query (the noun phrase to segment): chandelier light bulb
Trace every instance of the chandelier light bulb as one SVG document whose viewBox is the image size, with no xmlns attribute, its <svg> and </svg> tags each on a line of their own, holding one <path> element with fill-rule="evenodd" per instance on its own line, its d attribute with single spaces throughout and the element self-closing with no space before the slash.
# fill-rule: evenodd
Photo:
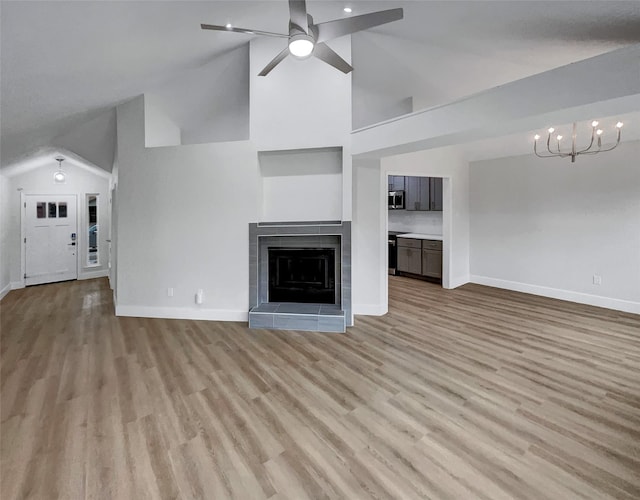
<svg viewBox="0 0 640 500">
<path fill-rule="evenodd" d="M 595 120 L 593 121 L 592 121 L 591 125 L 593 128 L 597 127 L 599 123 L 599 122 Z"/>
<path fill-rule="evenodd" d="M 536 134 L 534 136 L 534 140 L 536 140 L 536 141 L 540 139 L 540 135 Z"/>
<path fill-rule="evenodd" d="M 619 121 L 618 123 L 617 121 L 616 128 L 621 129 L 623 126 L 623 122 Z"/>
<path fill-rule="evenodd" d="M 561 141 L 563 137 L 562 135 L 557 135 L 557 141 Z"/>
<path fill-rule="evenodd" d="M 351 13 L 352 11 L 352 9 L 350 7 L 346 7 L 343 9 L 345 13 Z"/>
<path fill-rule="evenodd" d="M 232 28 L 232 24 L 230 23 L 228 23 L 224 26 L 228 29 Z"/>
<path fill-rule="evenodd" d="M 602 129 L 598 129 L 597 131 L 596 129 L 596 133 L 598 136 L 602 135 L 603 131 Z"/>
<path fill-rule="evenodd" d="M 555 129 L 552 127 L 551 126 L 548 130 L 549 134 L 553 133 Z"/>
</svg>

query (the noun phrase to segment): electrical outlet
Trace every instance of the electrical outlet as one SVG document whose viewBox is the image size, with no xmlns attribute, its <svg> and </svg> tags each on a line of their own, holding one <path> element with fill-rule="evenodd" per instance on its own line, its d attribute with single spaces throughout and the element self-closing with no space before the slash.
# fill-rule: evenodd
<svg viewBox="0 0 640 500">
<path fill-rule="evenodd" d="M 601 285 L 602 283 L 602 279 L 600 275 L 593 275 L 593 284 L 596 285 Z"/>
<path fill-rule="evenodd" d="M 173 287 L 169 287 L 167 290 L 167 296 L 169 297 L 173 297 L 174 295 L 174 289 Z"/>
</svg>

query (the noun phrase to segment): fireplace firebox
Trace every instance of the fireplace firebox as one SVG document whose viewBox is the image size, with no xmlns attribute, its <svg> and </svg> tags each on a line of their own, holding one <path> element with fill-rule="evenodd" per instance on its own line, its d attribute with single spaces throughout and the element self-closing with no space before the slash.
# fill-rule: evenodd
<svg viewBox="0 0 640 500">
<path fill-rule="evenodd" d="M 287 302 L 304 303 L 335 304 L 335 288 L 336 284 L 335 275 L 335 250 L 331 248 L 269 248 L 269 302 Z"/>
</svg>

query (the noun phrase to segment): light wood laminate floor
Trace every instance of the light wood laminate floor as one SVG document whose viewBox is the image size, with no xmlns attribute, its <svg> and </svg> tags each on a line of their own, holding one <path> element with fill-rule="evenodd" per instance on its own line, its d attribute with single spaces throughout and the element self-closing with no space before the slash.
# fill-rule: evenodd
<svg viewBox="0 0 640 500">
<path fill-rule="evenodd" d="M 115 318 L 106 279 L 70 282 L 12 291 L 0 304 L 2 334 L 1 403 L 1 499 L 100 499 L 193 498 L 211 499 L 402 498 L 511 499 L 640 498 L 640 317 L 470 284 L 451 292 L 429 283 L 403 278 L 390 278 L 390 313 L 383 317 L 358 317 L 346 335 L 254 330 L 239 323 L 123 318 Z"/>
</svg>

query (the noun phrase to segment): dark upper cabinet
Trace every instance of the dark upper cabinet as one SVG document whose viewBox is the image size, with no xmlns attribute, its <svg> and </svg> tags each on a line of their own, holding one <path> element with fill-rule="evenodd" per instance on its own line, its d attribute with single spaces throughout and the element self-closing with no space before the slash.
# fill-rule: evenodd
<svg viewBox="0 0 640 500">
<path fill-rule="evenodd" d="M 389 176 L 388 179 L 389 184 L 387 189 L 390 191 L 403 191 L 406 189 L 405 184 L 405 176 Z"/>
<path fill-rule="evenodd" d="M 433 211 L 443 211 L 443 178 L 429 178 L 429 209 Z"/>
<path fill-rule="evenodd" d="M 405 208 L 409 211 L 426 211 L 430 210 L 430 187 L 429 178 L 425 177 L 405 177 L 405 183 L 406 187 L 405 192 Z"/>
<path fill-rule="evenodd" d="M 413 176 L 408 177 L 398 176 L 388 176 L 388 185 L 389 191 L 405 191 L 405 209 L 408 211 L 443 211 L 443 182 L 442 178 L 417 177 Z"/>
</svg>

